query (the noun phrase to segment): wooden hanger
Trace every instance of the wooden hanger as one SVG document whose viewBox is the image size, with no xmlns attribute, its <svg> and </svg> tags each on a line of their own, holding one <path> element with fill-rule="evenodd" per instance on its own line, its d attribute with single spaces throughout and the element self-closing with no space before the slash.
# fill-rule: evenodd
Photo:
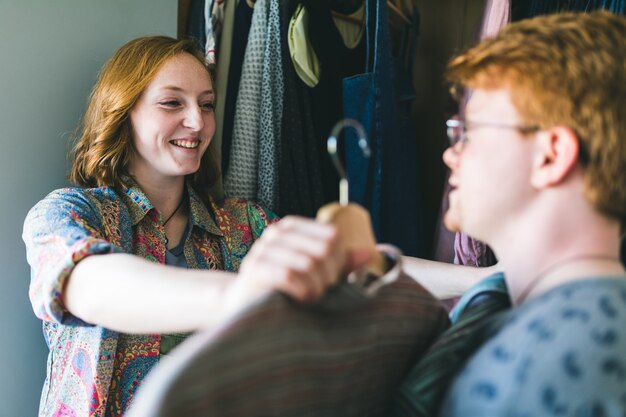
<svg viewBox="0 0 626 417">
<path fill-rule="evenodd" d="M 323 223 L 329 223 L 335 225 L 348 250 L 369 250 L 372 254 L 372 258 L 365 269 L 377 276 L 383 276 L 387 271 L 387 264 L 384 258 L 376 249 L 376 243 L 372 229 L 370 215 L 362 206 L 348 202 L 348 183 L 345 171 L 337 155 L 337 136 L 344 127 L 353 127 L 359 136 L 359 144 L 365 155 L 369 157 L 370 153 L 365 132 L 361 124 L 353 119 L 341 119 L 333 128 L 327 142 L 327 149 L 340 176 L 340 193 L 339 203 L 330 203 L 320 208 L 317 213 L 316 220 Z"/>
<path fill-rule="evenodd" d="M 353 17 L 349 15 L 347 15 L 331 10 L 331 14 L 333 17 L 352 24 L 357 26 L 361 26 L 364 24 L 364 20 L 360 20 Z"/>
<path fill-rule="evenodd" d="M 394 4 L 389 0 L 387 0 L 387 4 L 388 8 L 392 13 L 393 14 L 400 18 L 404 23 L 409 25 L 411 24 L 411 20 Z"/>
</svg>

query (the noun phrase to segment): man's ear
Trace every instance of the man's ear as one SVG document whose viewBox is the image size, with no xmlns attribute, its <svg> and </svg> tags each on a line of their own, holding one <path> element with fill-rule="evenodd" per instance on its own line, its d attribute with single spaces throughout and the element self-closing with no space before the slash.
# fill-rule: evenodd
<svg viewBox="0 0 626 417">
<path fill-rule="evenodd" d="M 531 184 L 536 188 L 540 189 L 555 185 L 563 181 L 568 174 L 572 171 L 578 160 L 579 150 L 579 141 L 576 134 L 572 129 L 562 126 L 556 126 L 549 129 L 541 131 L 537 134 L 537 139 L 532 169 Z"/>
</svg>

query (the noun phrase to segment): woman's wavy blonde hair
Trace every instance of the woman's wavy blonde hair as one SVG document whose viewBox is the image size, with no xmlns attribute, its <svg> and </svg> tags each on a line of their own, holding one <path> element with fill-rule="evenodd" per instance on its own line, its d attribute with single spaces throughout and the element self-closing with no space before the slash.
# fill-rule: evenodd
<svg viewBox="0 0 626 417">
<path fill-rule="evenodd" d="M 164 36 L 150 36 L 132 40 L 120 48 L 102 67 L 90 96 L 87 109 L 73 136 L 74 146 L 70 155 L 71 167 L 69 180 L 75 184 L 86 187 L 98 187 L 103 186 L 124 187 L 123 175 L 129 175 L 128 166 L 134 151 L 132 136 L 133 132 L 129 115 L 136 102 L 164 63 L 172 57 L 182 53 L 187 53 L 193 56 L 206 68 L 202 52 L 189 40 L 178 40 Z M 210 146 L 202 158 L 199 171 L 189 176 L 193 187 L 203 196 L 208 196 L 209 189 L 219 176 L 219 172 L 215 150 Z"/>
</svg>

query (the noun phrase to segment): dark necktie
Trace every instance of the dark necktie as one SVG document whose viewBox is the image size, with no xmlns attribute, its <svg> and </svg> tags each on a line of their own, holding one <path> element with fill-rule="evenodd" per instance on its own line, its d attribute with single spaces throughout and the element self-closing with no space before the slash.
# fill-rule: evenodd
<svg viewBox="0 0 626 417">
<path fill-rule="evenodd" d="M 454 324 L 440 336 L 418 363 L 413 367 L 401 385 L 392 407 L 392 417 L 436 416 L 452 381 L 470 356 L 492 335 L 501 327 L 503 314 L 511 305 L 502 274 L 497 274 L 480 283 L 460 300 L 464 305 Z"/>
</svg>

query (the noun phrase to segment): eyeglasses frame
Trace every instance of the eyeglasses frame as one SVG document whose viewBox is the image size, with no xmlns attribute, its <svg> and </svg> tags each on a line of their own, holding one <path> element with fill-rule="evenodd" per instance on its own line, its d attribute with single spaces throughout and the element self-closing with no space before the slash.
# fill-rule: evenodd
<svg viewBox="0 0 626 417">
<path fill-rule="evenodd" d="M 488 127 L 502 129 L 513 129 L 525 135 L 535 133 L 542 129 L 538 126 L 534 125 L 529 126 L 486 122 L 468 122 L 468 121 L 456 118 L 451 118 L 446 121 L 447 130 L 447 134 L 451 147 L 457 147 L 458 144 L 464 145 L 468 141 L 467 132 L 470 128 L 477 127 Z M 460 129 L 457 134 L 454 129 Z"/>
</svg>

